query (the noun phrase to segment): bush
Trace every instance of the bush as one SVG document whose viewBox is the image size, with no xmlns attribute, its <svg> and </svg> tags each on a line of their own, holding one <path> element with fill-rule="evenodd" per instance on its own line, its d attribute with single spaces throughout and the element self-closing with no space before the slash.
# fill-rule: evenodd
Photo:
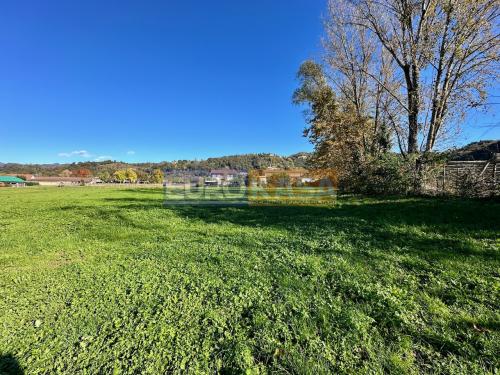
<svg viewBox="0 0 500 375">
<path fill-rule="evenodd" d="M 467 197 L 474 198 L 486 196 L 489 194 L 489 187 L 487 181 L 482 177 L 478 171 L 471 169 L 467 169 L 462 171 L 455 181 L 456 187 L 456 194 L 463 197 Z"/>
<path fill-rule="evenodd" d="M 271 187 L 288 187 L 292 185 L 292 180 L 290 176 L 285 172 L 281 172 L 281 173 L 274 174 L 267 178 L 267 185 Z"/>
<path fill-rule="evenodd" d="M 351 172 L 341 178 L 340 183 L 341 189 L 350 192 L 374 195 L 389 195 L 402 194 L 406 195 L 412 191 L 415 185 L 415 158 L 404 159 L 401 155 L 387 153 L 376 158 L 373 158 L 363 163 L 359 163 L 353 167 Z"/>
</svg>

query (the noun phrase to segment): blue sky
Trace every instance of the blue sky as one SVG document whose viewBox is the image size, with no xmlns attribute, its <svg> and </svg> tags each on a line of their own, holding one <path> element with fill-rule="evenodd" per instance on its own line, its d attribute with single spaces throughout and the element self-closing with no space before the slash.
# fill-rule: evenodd
<svg viewBox="0 0 500 375">
<path fill-rule="evenodd" d="M 102 157 L 128 161 L 152 161 L 201 158 L 255 152 L 291 153 L 311 150 L 310 144 L 300 135 L 304 125 L 301 109 L 291 104 L 291 95 L 297 85 L 295 74 L 302 60 L 320 56 L 321 17 L 327 0 L 217 0 L 81 1 L 27 0 L 2 2 L 0 10 L 0 162 L 59 162 L 93 160 Z M 478 138 L 500 138 L 499 129 L 479 128 L 465 132 L 459 141 L 463 143 Z M 487 115 L 475 115 L 475 123 L 486 124 L 498 122 L 493 112 Z"/>
</svg>

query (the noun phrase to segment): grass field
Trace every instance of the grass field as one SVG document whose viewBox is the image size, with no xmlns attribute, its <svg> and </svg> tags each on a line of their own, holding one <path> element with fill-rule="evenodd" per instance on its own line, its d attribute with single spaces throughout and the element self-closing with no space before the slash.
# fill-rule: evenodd
<svg viewBox="0 0 500 375">
<path fill-rule="evenodd" d="M 325 373 L 493 373 L 499 368 L 500 336 L 499 202 L 428 199 L 369 199 L 339 198 L 335 206 L 229 207 L 192 206 L 164 207 L 162 189 L 74 188 L 0 189 L 0 372 L 85 374 L 240 373 L 320 374 Z"/>
<path fill-rule="evenodd" d="M 256 187 L 243 187 L 190 187 L 184 188 L 174 187 L 170 187 L 165 191 L 164 198 L 164 203 L 166 206 L 177 205 L 223 205 L 227 206 L 232 205 L 270 205 L 274 206 L 293 205 L 295 206 L 314 205 L 330 206 L 336 203 L 337 194 L 333 187 L 273 187 L 265 188 L 254 186 Z"/>
</svg>

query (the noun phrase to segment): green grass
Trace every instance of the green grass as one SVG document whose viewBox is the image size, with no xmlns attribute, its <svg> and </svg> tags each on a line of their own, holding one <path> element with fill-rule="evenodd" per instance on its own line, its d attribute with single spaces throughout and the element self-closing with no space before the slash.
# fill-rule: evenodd
<svg viewBox="0 0 500 375">
<path fill-rule="evenodd" d="M 325 187 L 257 187 L 224 187 L 219 187 L 169 187 L 165 195 L 165 205 L 233 205 L 308 205 L 317 205 L 330 206 L 336 202 L 337 194 L 333 188 Z"/>
<path fill-rule="evenodd" d="M 499 289 L 500 274 L 498 202 L 430 199 L 339 199 L 334 207 L 310 206 L 254 207 L 163 206 L 164 196 L 160 189 L 74 188 L 0 188 L 0 373 L 12 371 L 18 366 L 27 374 L 190 373 L 313 373 L 397 373 L 494 373 L 499 367 L 500 338 Z"/>
</svg>

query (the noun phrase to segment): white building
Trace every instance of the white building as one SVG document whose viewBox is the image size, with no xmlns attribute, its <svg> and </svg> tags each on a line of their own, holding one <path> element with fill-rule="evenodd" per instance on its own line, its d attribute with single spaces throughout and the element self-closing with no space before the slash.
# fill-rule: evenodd
<svg viewBox="0 0 500 375">
<path fill-rule="evenodd" d="M 215 169 L 210 171 L 209 178 L 205 179 L 205 184 L 210 186 L 211 185 L 230 185 L 231 183 L 235 183 L 246 177 L 246 172 L 243 172 L 227 168 L 221 169 Z"/>
</svg>

